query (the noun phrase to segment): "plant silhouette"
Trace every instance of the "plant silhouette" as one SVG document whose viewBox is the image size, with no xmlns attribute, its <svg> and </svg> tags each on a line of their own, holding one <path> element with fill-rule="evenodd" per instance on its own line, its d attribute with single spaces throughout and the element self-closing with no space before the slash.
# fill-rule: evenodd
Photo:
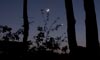
<svg viewBox="0 0 100 60">
<path fill-rule="evenodd" d="M 59 31 L 57 30 L 63 25 L 61 24 L 56 24 L 59 18 L 60 19 L 58 16 L 57 19 L 53 21 L 53 24 L 52 22 L 49 28 L 47 23 L 49 23 L 49 14 L 48 16 L 49 12 L 46 12 L 45 14 L 47 13 L 47 15 L 45 15 L 44 14 L 44 9 L 42 9 L 41 12 L 42 16 L 46 16 L 46 21 L 44 18 L 44 25 L 43 26 L 39 26 L 37 27 L 38 33 L 35 37 L 34 35 L 34 39 L 36 40 L 37 47 L 35 49 L 37 48 L 39 52 L 41 49 L 41 51 L 50 52 L 54 53 L 55 50 L 63 50 L 61 49 L 60 48 L 60 43 L 61 43 L 64 41 L 65 41 L 66 37 L 63 38 L 63 36 L 58 37 L 54 37 L 50 36 L 50 33 L 55 31 Z M 63 39 L 63 41 L 61 42 L 61 39 Z M 33 46 L 33 50 L 34 52 L 34 48 Z M 65 32 L 63 35 L 66 34 Z M 65 52 L 66 54 L 66 51 L 62 51 Z M 59 40 L 60 42 L 59 44 Z M 54 25 L 55 25 L 55 26 L 54 27 Z M 66 45 L 66 47 L 67 47 L 67 46 Z M 66 48 L 66 50 L 67 50 L 67 49 Z M 50 51 L 47 51 L 48 50 Z"/>
<path fill-rule="evenodd" d="M 20 59 L 23 58 L 27 58 L 38 59 L 39 57 L 43 57 L 40 59 L 47 59 L 44 57 L 47 57 L 49 59 L 61 60 L 62 59 L 64 60 L 65 58 L 69 60 L 70 58 L 70 60 L 74 58 L 75 59 L 81 59 L 78 57 L 84 58 L 82 59 L 87 59 L 87 57 L 92 58 L 99 58 L 100 54 L 100 49 L 98 35 L 98 31 L 97 27 L 96 16 L 94 2 L 93 0 L 83 0 L 84 4 L 84 8 L 86 15 L 85 14 L 86 18 L 85 22 L 86 30 L 86 48 L 81 46 L 79 46 L 77 45 L 76 36 L 75 26 L 76 22 L 74 15 L 73 8 L 72 0 L 65 0 L 65 4 L 67 20 L 67 25 L 68 41 L 68 45 L 61 47 L 61 43 L 65 42 L 66 44 L 67 42 L 67 37 L 65 32 L 61 35 L 63 36 L 51 36 L 50 34 L 56 31 L 59 31 L 59 28 L 63 26 L 63 24 L 57 24 L 57 23 L 60 18 L 61 17 L 58 17 L 48 26 L 50 19 L 50 11 L 44 10 L 46 9 L 41 9 L 41 13 L 43 18 L 43 23 L 44 23 L 43 27 L 42 25 L 37 27 L 37 33 L 32 40 L 34 40 L 34 42 L 30 41 L 28 41 L 29 31 L 29 24 L 30 24 L 28 20 L 27 5 L 27 0 L 23 0 L 23 26 L 15 32 L 12 32 L 13 29 L 10 27 L 6 25 L 0 25 L 0 58 L 16 58 Z M 23 37 L 22 41 L 20 41 L 22 37 L 19 36 L 22 35 Z M 68 54 L 67 51 L 69 48 L 70 52 Z M 31 45 L 34 47 L 30 48 L 30 46 Z M 35 43 L 36 45 L 36 46 L 32 44 Z"/>
</svg>

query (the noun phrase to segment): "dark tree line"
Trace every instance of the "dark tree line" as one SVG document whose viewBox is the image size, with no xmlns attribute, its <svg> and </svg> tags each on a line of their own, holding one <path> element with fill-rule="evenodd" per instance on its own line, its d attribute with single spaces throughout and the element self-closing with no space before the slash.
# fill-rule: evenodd
<svg viewBox="0 0 100 60">
<path fill-rule="evenodd" d="M 95 55 L 99 56 L 99 45 L 98 36 L 98 32 L 96 18 L 95 10 L 94 1 L 92 0 L 84 0 L 84 8 L 86 15 L 86 20 L 85 21 L 86 25 L 85 23 L 86 29 L 86 49 L 88 54 L 91 55 L 91 53 L 94 57 Z M 67 14 L 66 12 L 67 18 L 67 23 L 68 29 L 67 27 L 68 37 L 68 41 L 70 50 L 70 54 L 73 54 L 76 55 L 74 54 L 79 52 L 77 50 L 81 48 L 77 46 L 76 36 L 75 29 L 75 25 L 76 21 L 75 21 L 73 9 L 72 0 L 65 0 L 65 4 L 66 10 Z M 24 26 L 24 33 L 23 42 L 26 44 L 28 38 L 28 34 L 29 26 L 27 12 L 27 0 L 23 0 L 24 2 L 23 13 L 24 23 L 23 28 Z"/>
<path fill-rule="evenodd" d="M 86 14 L 85 16 L 86 16 L 85 22 L 86 30 L 86 51 L 85 48 L 81 47 L 77 45 L 76 37 L 75 26 L 76 21 L 74 17 L 73 6 L 72 0 L 65 0 L 65 4 L 67 19 L 67 24 L 68 28 L 67 26 L 68 40 L 70 52 L 69 54 L 70 54 L 69 56 L 71 57 L 76 55 L 77 57 L 77 53 L 78 55 L 79 53 L 78 58 L 81 54 L 83 58 L 83 54 L 85 53 L 87 57 L 90 56 L 92 56 L 89 58 L 92 58 L 96 56 L 97 59 L 99 55 L 100 56 L 99 46 L 98 31 L 96 17 L 94 2 L 94 0 L 83 0 L 84 4 L 84 10 Z M 59 46 L 59 44 L 57 43 L 55 43 L 55 38 L 51 37 L 48 38 L 49 41 L 45 41 L 47 42 L 43 43 L 43 46 L 38 43 L 43 42 L 43 40 L 45 37 L 43 30 L 45 31 L 46 30 L 42 28 L 44 27 L 38 27 L 38 31 L 40 31 L 38 35 L 36 37 L 36 42 L 39 47 L 37 48 L 41 50 L 38 50 L 42 52 L 45 50 L 46 52 L 46 48 L 48 48 L 52 50 L 53 52 L 53 49 L 58 50 L 56 49 L 60 49 Z M 27 0 L 23 0 L 23 26 L 24 28 L 22 32 L 21 30 L 21 34 L 23 31 L 23 40 L 24 46 L 23 44 L 24 49 L 24 53 L 26 53 L 28 49 L 28 40 L 27 42 L 28 38 L 29 34 L 28 35 L 29 31 L 29 23 L 28 19 L 27 6 Z M 3 27 L 4 30 L 1 31 L 4 32 L 9 31 L 9 34 L 11 34 L 11 30 L 13 29 L 4 26 L 0 26 Z M 12 37 L 12 35 L 10 36 L 11 35 L 7 35 L 6 38 L 4 36 L 4 40 L 10 40 L 8 39 Z M 66 52 L 67 48 L 67 46 L 66 46 L 61 50 L 65 52 Z M 57 30 L 60 25 L 59 24 L 56 28 L 56 30 Z M 49 32 L 47 32 L 49 35 L 50 30 Z M 14 38 L 16 39 L 16 35 Z M 19 39 L 18 37 L 17 35 L 17 39 Z M 46 47 L 43 47 L 44 46 Z M 33 49 L 34 51 L 34 48 Z"/>
</svg>

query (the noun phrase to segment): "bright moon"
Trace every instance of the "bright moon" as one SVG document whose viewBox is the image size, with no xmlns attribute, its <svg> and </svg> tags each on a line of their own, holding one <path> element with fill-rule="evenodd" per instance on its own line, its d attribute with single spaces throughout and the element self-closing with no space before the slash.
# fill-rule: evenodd
<svg viewBox="0 0 100 60">
<path fill-rule="evenodd" d="M 46 9 L 46 12 L 49 12 L 50 10 L 51 9 Z"/>
</svg>

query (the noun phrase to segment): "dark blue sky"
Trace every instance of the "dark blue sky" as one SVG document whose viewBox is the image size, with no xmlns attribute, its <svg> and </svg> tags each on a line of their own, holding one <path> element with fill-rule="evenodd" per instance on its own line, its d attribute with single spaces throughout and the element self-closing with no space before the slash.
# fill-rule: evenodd
<svg viewBox="0 0 100 60">
<path fill-rule="evenodd" d="M 56 17 L 60 17 L 61 19 L 57 22 L 61 24 L 62 24 L 63 22 L 64 26 L 60 28 L 58 32 L 55 32 L 51 34 L 54 35 L 61 35 L 63 31 L 64 32 L 68 31 L 67 30 L 66 21 L 66 16 L 65 12 L 66 13 L 64 4 L 64 0 L 28 0 L 28 16 L 30 17 L 29 20 L 30 21 L 34 21 L 34 23 L 30 25 L 30 35 L 34 34 L 32 35 L 34 35 L 36 30 L 36 27 L 43 24 L 43 18 L 42 18 L 40 10 L 43 9 L 49 8 L 50 10 L 50 23 L 54 21 L 53 20 L 57 19 L 56 18 Z M 23 22 L 23 12 L 22 14 L 23 8 L 23 0 L 0 0 L 0 25 L 7 25 L 13 28 L 13 31 L 15 31 L 20 28 Z M 85 14 L 83 4 L 83 0 L 73 0 L 74 13 L 76 21 L 77 21 L 76 26 L 76 30 L 77 40 L 79 45 L 85 46 L 85 41 L 86 43 L 85 38 Z M 100 16 L 99 18 L 100 14 L 100 0 L 95 0 L 95 7 L 97 18 L 98 26 L 99 36 L 100 34 Z M 30 38 L 32 37 L 31 35 Z M 99 38 L 100 40 L 100 35 Z"/>
</svg>

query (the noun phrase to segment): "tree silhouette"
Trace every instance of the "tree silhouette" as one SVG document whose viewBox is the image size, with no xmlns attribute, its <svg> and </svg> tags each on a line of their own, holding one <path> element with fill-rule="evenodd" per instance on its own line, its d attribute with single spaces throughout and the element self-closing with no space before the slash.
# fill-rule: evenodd
<svg viewBox="0 0 100 60">
<path fill-rule="evenodd" d="M 86 27 L 86 44 L 88 51 L 88 52 L 91 56 L 91 53 L 94 57 L 95 56 L 99 54 L 99 46 L 98 33 L 97 25 L 96 16 L 95 10 L 94 1 L 92 0 L 84 0 L 84 7 L 86 15 L 86 21 L 85 19 Z"/>
<path fill-rule="evenodd" d="M 65 0 L 65 6 L 67 13 L 66 11 L 67 19 L 67 27 L 68 25 L 67 29 L 68 35 L 68 39 L 69 47 L 71 52 L 75 50 L 77 46 L 76 38 L 75 27 L 75 20 L 73 11 L 72 0 Z"/>
<path fill-rule="evenodd" d="M 49 21 L 50 19 L 49 18 L 49 14 L 48 16 L 49 12 L 45 12 L 45 11 L 43 8 L 41 11 L 42 16 L 47 17 L 42 21 L 44 22 L 43 26 L 38 26 L 37 29 L 38 34 L 37 34 L 34 36 L 32 37 L 34 37 L 36 46 L 33 46 L 33 48 L 29 50 L 33 51 L 31 52 L 34 53 L 35 51 L 40 52 L 37 54 L 41 55 L 41 53 L 45 55 L 45 52 L 47 56 L 50 55 L 55 55 L 55 54 L 59 55 L 59 53 L 64 54 L 68 55 L 67 54 L 68 46 L 67 45 L 61 46 L 63 42 L 66 42 L 67 44 L 66 37 L 67 39 L 65 31 L 61 36 L 57 35 L 59 36 L 53 36 L 49 34 L 56 32 L 54 31 L 59 31 L 59 29 L 62 25 L 63 27 L 63 24 L 58 24 L 58 20 L 61 18 L 57 17 L 50 25 L 51 26 L 47 26 L 50 24 L 47 24 L 51 21 Z"/>
<path fill-rule="evenodd" d="M 29 25 L 27 13 L 27 0 L 23 0 L 23 16 L 24 22 L 23 20 L 24 24 L 23 25 L 24 29 L 24 33 L 23 33 L 24 35 L 23 40 L 24 45 L 25 43 L 25 47 L 27 47 L 27 43 L 29 30 Z"/>
</svg>

